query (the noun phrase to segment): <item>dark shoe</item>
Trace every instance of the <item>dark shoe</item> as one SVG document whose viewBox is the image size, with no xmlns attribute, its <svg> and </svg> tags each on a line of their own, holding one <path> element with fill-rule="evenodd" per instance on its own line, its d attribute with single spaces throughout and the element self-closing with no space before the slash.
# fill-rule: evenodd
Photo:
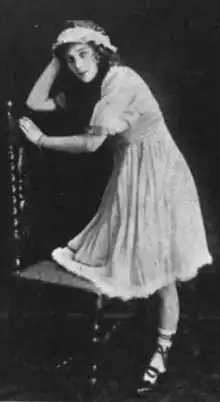
<svg viewBox="0 0 220 402">
<path fill-rule="evenodd" d="M 149 376 L 151 372 L 155 374 L 152 377 L 154 378 L 154 382 L 146 381 L 143 379 L 140 380 L 136 389 L 134 393 L 134 396 L 141 398 L 141 397 L 145 397 L 154 390 L 157 389 L 160 384 L 161 377 L 165 374 L 160 372 L 155 368 L 153 367 L 149 367 L 147 371 Z"/>
<path fill-rule="evenodd" d="M 147 395 L 161 384 L 161 379 L 165 377 L 167 364 L 168 348 L 164 350 L 159 344 L 156 351 L 161 354 L 163 360 L 164 366 L 164 370 L 163 372 L 159 371 L 156 367 L 150 366 L 149 366 L 145 372 L 152 380 L 152 381 L 145 380 L 142 378 L 139 383 L 135 391 L 134 396 L 139 397 L 146 397 Z"/>
</svg>

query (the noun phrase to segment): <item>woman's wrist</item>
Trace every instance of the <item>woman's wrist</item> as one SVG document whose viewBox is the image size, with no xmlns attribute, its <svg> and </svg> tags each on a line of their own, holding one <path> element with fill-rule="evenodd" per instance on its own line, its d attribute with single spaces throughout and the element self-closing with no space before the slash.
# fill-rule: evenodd
<svg viewBox="0 0 220 402">
<path fill-rule="evenodd" d="M 47 139 L 48 137 L 44 134 L 42 133 L 39 138 L 36 144 L 37 147 L 41 150 L 42 148 L 46 148 Z"/>
</svg>

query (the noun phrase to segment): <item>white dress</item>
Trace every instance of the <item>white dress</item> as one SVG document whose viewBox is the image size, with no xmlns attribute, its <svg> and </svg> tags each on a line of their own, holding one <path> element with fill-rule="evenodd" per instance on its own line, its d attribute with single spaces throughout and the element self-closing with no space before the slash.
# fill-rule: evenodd
<svg viewBox="0 0 220 402">
<path fill-rule="evenodd" d="M 109 135 L 107 140 L 113 150 L 115 159 L 113 172 L 96 215 L 83 231 L 70 241 L 68 245 L 73 254 L 66 248 L 58 248 L 52 252 L 53 259 L 70 272 L 91 280 L 101 292 L 109 297 L 118 297 L 124 300 L 135 298 L 145 298 L 164 286 L 174 282 L 188 280 L 196 276 L 199 268 L 213 261 L 208 249 L 206 237 L 197 191 L 191 172 L 184 158 L 170 135 L 157 102 L 146 84 L 138 74 L 128 67 L 116 66 L 110 69 L 102 84 L 101 100 L 95 106 L 91 122 L 94 134 L 99 135 L 108 134 L 108 124 L 116 117 L 127 123 L 127 129 L 121 134 Z"/>
</svg>

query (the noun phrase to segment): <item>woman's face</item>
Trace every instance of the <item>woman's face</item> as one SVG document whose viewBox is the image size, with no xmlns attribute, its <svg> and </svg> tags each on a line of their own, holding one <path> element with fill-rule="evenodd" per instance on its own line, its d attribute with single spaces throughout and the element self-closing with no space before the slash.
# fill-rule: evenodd
<svg viewBox="0 0 220 402">
<path fill-rule="evenodd" d="M 77 78 L 86 83 L 90 82 L 94 79 L 98 72 L 98 61 L 97 56 L 95 52 L 90 45 L 86 44 L 74 44 L 69 46 L 65 56 L 67 64 L 69 69 Z"/>
</svg>

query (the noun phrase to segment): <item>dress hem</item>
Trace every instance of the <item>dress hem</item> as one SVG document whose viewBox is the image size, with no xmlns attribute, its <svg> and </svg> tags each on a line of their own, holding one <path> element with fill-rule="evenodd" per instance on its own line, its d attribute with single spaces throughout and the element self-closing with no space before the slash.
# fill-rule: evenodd
<svg viewBox="0 0 220 402">
<path fill-rule="evenodd" d="M 111 278 L 101 275 L 101 271 L 105 267 L 97 267 L 85 265 L 75 260 L 72 260 L 66 256 L 61 247 L 52 252 L 52 258 L 61 266 L 69 272 L 73 274 L 91 281 L 100 293 L 110 298 L 117 298 L 126 301 L 133 299 L 140 299 L 147 298 L 162 288 L 173 283 L 184 282 L 191 280 L 197 276 L 199 271 L 206 265 L 212 265 L 212 257 L 206 253 L 202 258 L 196 259 L 192 265 L 193 268 L 188 275 L 180 275 L 175 277 L 172 275 L 168 275 L 161 277 L 142 286 L 138 286 L 132 285 L 132 289 L 129 289 L 115 286 L 115 284 L 111 283 Z M 94 274 L 94 270 L 96 271 L 96 275 Z"/>
</svg>

